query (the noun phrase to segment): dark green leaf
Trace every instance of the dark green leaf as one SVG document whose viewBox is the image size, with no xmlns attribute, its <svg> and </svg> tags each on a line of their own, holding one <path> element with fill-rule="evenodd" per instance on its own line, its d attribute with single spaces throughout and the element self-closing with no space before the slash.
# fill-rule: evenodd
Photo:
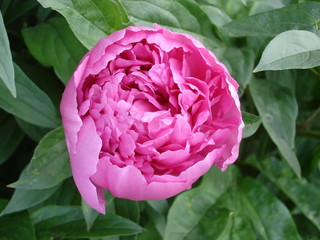
<svg viewBox="0 0 320 240">
<path fill-rule="evenodd" d="M 20 143 L 24 135 L 23 133 L 12 116 L 7 115 L 4 119 L 0 119 L 0 134 L 1 138 L 0 145 L 0 165 L 5 162 L 16 149 Z"/>
<path fill-rule="evenodd" d="M 219 27 L 228 23 L 232 21 L 232 19 L 223 11 L 217 7 L 210 5 L 203 4 L 201 7 L 203 10 L 208 16 L 211 21 L 212 24 L 218 27 Z"/>
<path fill-rule="evenodd" d="M 44 23 L 31 28 L 26 28 L 22 31 L 25 42 L 26 43 L 31 54 L 41 63 L 46 66 L 53 66 L 58 77 L 65 83 L 69 80 L 82 57 L 85 54 L 86 50 L 73 34 L 67 23 L 64 19 L 59 17 L 60 18 L 53 18 Z"/>
<path fill-rule="evenodd" d="M 118 0 L 106 0 L 102 1 L 98 0 L 38 0 L 45 9 L 49 7 L 61 13 L 67 20 L 76 36 L 85 47 L 89 49 L 93 47 L 100 39 L 113 32 L 129 25 L 129 19 L 120 1 Z"/>
<path fill-rule="evenodd" d="M 35 235 L 35 231 L 29 217 L 29 215 L 26 211 L 24 212 L 16 213 L 0 217 L 0 239 L 3 240 L 21 240 L 23 237 L 23 240 L 36 240 Z M 7 201 L 3 199 L 0 199 L 0 206 L 1 204 L 0 212 L 4 206 L 5 206 Z"/>
<path fill-rule="evenodd" d="M 160 213 L 152 208 L 152 207 L 147 206 L 147 215 L 148 215 L 151 222 L 155 224 L 154 225 L 157 231 L 161 236 L 164 239 L 165 231 L 167 224 L 166 214 L 167 210 L 165 213 Z M 150 202 L 149 200 L 148 202 Z"/>
<path fill-rule="evenodd" d="M 269 159 L 262 162 L 258 161 L 253 162 L 254 165 L 258 167 L 263 174 L 264 174 L 282 190 L 296 205 L 301 211 L 318 229 L 320 232 L 320 191 L 318 188 L 306 181 L 306 179 L 300 179 L 296 177 L 290 169 L 285 163 L 273 158 L 269 158 Z"/>
<path fill-rule="evenodd" d="M 58 236 L 72 238 L 102 237 L 118 235 L 128 235 L 138 233 L 142 231 L 141 227 L 135 223 L 119 216 L 108 213 L 105 215 L 100 214 L 89 231 L 88 230 L 80 207 L 68 206 L 47 206 L 36 211 L 32 215 L 32 219 L 36 230 L 37 236 Z"/>
<path fill-rule="evenodd" d="M 269 70 L 299 69 L 313 68 L 320 65 L 320 37 L 315 34 L 308 31 L 298 30 L 290 30 L 282 33 L 275 37 L 266 47 L 263 53 L 259 63 L 254 70 L 254 72 Z"/>
<path fill-rule="evenodd" d="M 15 20 L 23 16 L 29 12 L 33 9 L 38 6 L 38 4 L 36 0 L 25 0 L 23 1 L 14 1 L 12 5 L 9 8 L 6 14 L 5 19 L 7 23 L 10 23 Z"/>
<path fill-rule="evenodd" d="M 134 222 L 139 222 L 140 216 L 140 211 L 139 202 L 125 199 L 116 198 L 115 201 L 115 206 L 117 215 L 121 216 L 125 218 L 129 219 Z"/>
<path fill-rule="evenodd" d="M 249 0 L 253 2 L 253 4 L 250 10 L 250 14 L 248 15 L 253 15 L 258 13 L 267 11 L 275 9 L 284 7 L 286 5 L 280 0 Z"/>
<path fill-rule="evenodd" d="M 159 234 L 154 225 L 150 222 L 145 226 L 145 230 L 138 236 L 137 240 L 163 240 L 163 239 Z"/>
<path fill-rule="evenodd" d="M 164 214 L 166 213 L 169 207 L 168 203 L 166 199 L 162 200 L 158 200 L 148 201 L 147 202 L 156 212 Z"/>
<path fill-rule="evenodd" d="M 295 123 L 298 111 L 295 97 L 293 91 L 289 88 L 277 83 L 278 82 L 264 80 L 252 79 L 250 86 L 251 94 L 260 116 L 262 117 L 262 122 L 271 138 L 297 175 L 300 176 L 301 172 L 300 166 L 297 158 L 293 150 L 294 146 L 295 128 Z"/>
<path fill-rule="evenodd" d="M 196 239 L 193 237 L 196 237 L 194 228 L 197 228 L 199 222 L 200 222 L 207 212 L 227 190 L 230 185 L 234 182 L 238 174 L 236 167 L 230 166 L 227 171 L 223 172 L 217 167 L 213 167 L 204 177 L 200 186 L 199 187 L 183 193 L 176 198 L 169 211 L 167 226 L 164 239 L 169 240 Z M 217 230 L 221 232 L 221 228 Z"/>
<path fill-rule="evenodd" d="M 33 140 L 33 141 L 38 142 L 52 129 L 44 128 L 40 127 L 29 123 L 17 117 L 15 119 L 19 126 L 27 136 Z"/>
<path fill-rule="evenodd" d="M 100 213 L 93 209 L 82 199 L 81 204 L 83 214 L 86 224 L 88 232 L 89 231 L 93 225 Z M 114 203 L 115 198 L 110 192 L 106 191 L 105 190 L 106 208 L 106 212 L 113 213 L 114 213 Z M 112 211 L 111 209 L 112 207 Z"/>
<path fill-rule="evenodd" d="M 2 16 L 2 14 L 0 11 L 0 46 L 1 44 L 0 51 L 0 81 L 2 81 L 7 89 L 9 90 L 12 95 L 12 96 L 16 97 L 16 88 L 15 83 L 14 70 L 11 53 L 7 33 L 4 24 Z"/>
<path fill-rule="evenodd" d="M 243 138 L 246 138 L 251 136 L 256 132 L 260 125 L 262 120 L 261 117 L 249 113 L 243 112 L 242 113 L 242 117 L 245 124 L 245 127 L 243 131 Z"/>
<path fill-rule="evenodd" d="M 242 37 L 246 36 L 263 37 L 274 37 L 280 33 L 285 31 L 292 30 L 306 30 L 315 32 L 318 30 L 317 23 L 320 18 L 320 3 L 312 2 L 307 3 L 303 3 L 294 5 L 290 5 L 282 8 L 260 13 L 250 16 L 239 19 L 222 26 L 221 30 L 229 35 L 233 37 Z"/>
<path fill-rule="evenodd" d="M 62 126 L 50 132 L 41 140 L 36 148 L 33 156 L 30 163 L 20 176 L 19 180 L 10 186 L 17 188 L 30 189 L 43 189 L 50 188 L 58 184 L 67 178 L 71 176 L 71 174 L 68 151 L 66 147 L 64 135 Z"/>
<path fill-rule="evenodd" d="M 6 207 L 1 213 L 1 215 L 9 214 L 12 213 L 24 210 L 35 206 L 41 203 L 50 197 L 60 186 L 61 185 L 57 185 L 57 186 L 48 189 L 34 190 L 16 189 L 10 201 Z"/>
<path fill-rule="evenodd" d="M 242 49 L 231 47 L 226 49 L 223 53 L 221 57 L 222 62 L 226 63 L 226 65 L 230 67 L 228 68 L 229 72 L 233 77 L 239 84 L 239 88 L 238 92 L 240 96 L 242 96 L 253 75 L 252 73 L 254 66 L 254 60 L 255 56 L 253 50 L 249 49 Z"/>
<path fill-rule="evenodd" d="M 0 107 L 1 107 L 8 112 L 30 123 L 40 126 L 49 128 L 53 128 L 58 126 L 60 121 L 58 117 L 57 112 L 48 96 L 33 83 L 22 71 L 17 65 L 14 65 L 16 82 L 17 96 L 16 98 L 12 97 L 11 93 L 7 90 L 2 82 L 0 82 Z"/>
<path fill-rule="evenodd" d="M 245 178 L 241 180 L 239 185 L 241 192 L 241 196 L 242 206 L 245 210 L 246 213 L 251 220 L 259 236 L 263 239 L 277 240 L 290 239 L 301 239 L 290 213 L 284 204 L 270 193 L 268 191 L 263 185 L 256 180 L 249 178 Z"/>
<path fill-rule="evenodd" d="M 147 26 L 151 27 L 155 23 L 168 28 L 174 31 L 188 33 L 196 37 L 205 44 L 208 48 L 212 49 L 218 46 L 218 42 L 212 31 L 212 26 L 210 20 L 206 14 L 197 3 L 191 0 L 164 0 L 160 1 L 156 0 L 147 0 L 143 1 L 135 0 L 123 0 L 122 2 L 130 18 L 135 25 L 140 26 Z"/>
<path fill-rule="evenodd" d="M 97 218 L 98 217 L 100 213 L 95 210 L 92 208 L 82 199 L 81 204 L 82 210 L 86 224 L 88 232 L 91 228 Z"/>
</svg>

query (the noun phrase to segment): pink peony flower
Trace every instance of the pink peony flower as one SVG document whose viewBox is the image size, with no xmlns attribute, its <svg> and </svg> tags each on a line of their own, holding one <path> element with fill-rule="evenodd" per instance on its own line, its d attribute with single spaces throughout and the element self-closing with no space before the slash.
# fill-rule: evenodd
<svg viewBox="0 0 320 240">
<path fill-rule="evenodd" d="M 238 85 L 228 73 L 226 67 L 196 39 L 186 34 L 174 33 L 155 24 L 155 28 L 139 27 L 130 27 L 116 32 L 104 38 L 84 56 L 66 87 L 61 104 L 61 111 L 67 146 L 69 151 L 73 176 L 78 189 L 85 201 L 93 208 L 102 213 L 106 212 L 103 189 L 107 189 L 116 197 L 134 200 L 158 200 L 170 197 L 190 188 L 193 183 L 214 165 L 224 170 L 237 159 L 242 134 L 243 124 L 241 116 L 239 99 L 237 93 Z"/>
</svg>

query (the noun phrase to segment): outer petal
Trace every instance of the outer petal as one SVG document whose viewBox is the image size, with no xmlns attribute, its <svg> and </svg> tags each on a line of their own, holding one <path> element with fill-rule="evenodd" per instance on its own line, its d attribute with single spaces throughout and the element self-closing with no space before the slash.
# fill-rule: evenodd
<svg viewBox="0 0 320 240">
<path fill-rule="evenodd" d="M 97 171 L 91 178 L 92 182 L 97 186 L 108 190 L 116 197 L 120 198 L 124 198 L 134 200 L 158 200 L 168 198 L 173 196 L 183 191 L 191 188 L 192 183 L 198 179 L 196 178 L 191 178 L 187 180 L 183 180 L 174 182 L 152 182 L 148 183 L 145 178 L 138 169 L 133 166 L 128 166 L 121 168 L 111 163 L 109 157 L 101 158 L 98 164 Z"/>
<path fill-rule="evenodd" d="M 95 187 L 90 180 L 90 176 L 92 176 L 97 170 L 96 168 L 98 163 L 100 150 L 101 150 L 102 142 L 95 130 L 95 126 L 94 122 L 90 116 L 85 118 L 82 126 L 78 134 L 78 140 L 76 150 L 76 152 L 70 156 L 71 158 L 71 165 L 73 177 L 80 193 L 83 198 L 91 207 L 100 212 L 105 214 L 105 209 L 104 204 L 105 204 L 103 191 Z"/>
<path fill-rule="evenodd" d="M 68 149 L 70 153 L 74 153 L 76 149 L 77 138 L 77 134 L 80 129 L 82 125 L 82 121 L 78 113 L 77 94 L 77 82 L 82 78 L 89 58 L 85 56 L 74 73 L 72 77 L 69 81 L 67 85 L 63 94 L 60 106 L 60 110 L 66 138 L 66 142 Z"/>
</svg>

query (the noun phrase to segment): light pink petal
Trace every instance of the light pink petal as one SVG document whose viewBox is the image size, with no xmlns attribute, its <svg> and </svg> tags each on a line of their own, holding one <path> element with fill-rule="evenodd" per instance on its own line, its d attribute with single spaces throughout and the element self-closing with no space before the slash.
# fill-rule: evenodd
<svg viewBox="0 0 320 240">
<path fill-rule="evenodd" d="M 83 73 L 86 67 L 87 62 L 89 57 L 85 57 L 74 73 L 72 77 L 69 81 L 64 91 L 60 105 L 60 110 L 62 118 L 62 123 L 63 123 L 67 146 L 70 153 L 74 153 L 76 149 L 76 145 L 78 138 L 77 134 L 80 129 L 82 125 L 82 121 L 79 115 L 78 110 L 76 84 L 77 83 L 76 79 L 80 79 L 83 77 Z"/>
<path fill-rule="evenodd" d="M 75 153 L 70 155 L 71 159 L 71 165 L 73 177 L 79 191 L 83 199 L 93 208 L 101 213 L 105 213 L 105 209 L 104 207 L 105 203 L 103 195 L 103 191 L 99 190 L 96 186 L 94 186 L 90 180 L 90 176 L 91 176 L 96 172 L 98 163 L 100 150 L 101 150 L 102 142 L 95 130 L 95 126 L 94 122 L 91 117 L 84 118 L 83 124 L 78 134 L 78 139 Z"/>
<path fill-rule="evenodd" d="M 111 163 L 109 158 L 101 158 L 98 164 L 97 171 L 91 178 L 92 182 L 97 186 L 108 190 L 116 197 L 120 198 L 124 198 L 134 200 L 159 200 L 171 197 L 181 192 L 190 188 L 192 184 L 196 179 L 191 179 L 187 181 L 169 182 L 152 182 L 148 183 L 144 176 L 142 174 L 136 167 L 132 166 L 128 166 L 121 168 Z"/>
</svg>

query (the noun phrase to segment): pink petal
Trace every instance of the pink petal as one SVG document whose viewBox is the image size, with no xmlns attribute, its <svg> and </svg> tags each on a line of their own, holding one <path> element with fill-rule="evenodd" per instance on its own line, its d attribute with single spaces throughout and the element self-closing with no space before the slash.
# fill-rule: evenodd
<svg viewBox="0 0 320 240">
<path fill-rule="evenodd" d="M 71 165 L 73 177 L 79 191 L 83 199 L 93 208 L 99 212 L 105 213 L 105 203 L 103 191 L 92 184 L 90 180 L 90 176 L 96 172 L 97 168 L 97 164 L 99 160 L 99 155 L 101 148 L 102 144 L 101 140 L 97 134 L 95 130 L 95 126 L 94 122 L 91 117 L 86 117 L 83 122 L 83 124 L 78 134 L 77 144 L 75 153 L 70 155 L 71 159 Z"/>
<path fill-rule="evenodd" d="M 111 163 L 109 158 L 106 157 L 101 159 L 98 164 L 97 171 L 91 178 L 92 182 L 98 187 L 103 188 L 108 190 L 116 197 L 120 198 L 124 198 L 134 200 L 159 200 L 171 197 L 181 192 L 190 188 L 195 179 L 191 179 L 187 181 L 167 182 L 152 182 L 148 183 L 144 176 L 142 174 L 136 167 L 132 166 L 128 166 L 121 168 Z"/>
</svg>

